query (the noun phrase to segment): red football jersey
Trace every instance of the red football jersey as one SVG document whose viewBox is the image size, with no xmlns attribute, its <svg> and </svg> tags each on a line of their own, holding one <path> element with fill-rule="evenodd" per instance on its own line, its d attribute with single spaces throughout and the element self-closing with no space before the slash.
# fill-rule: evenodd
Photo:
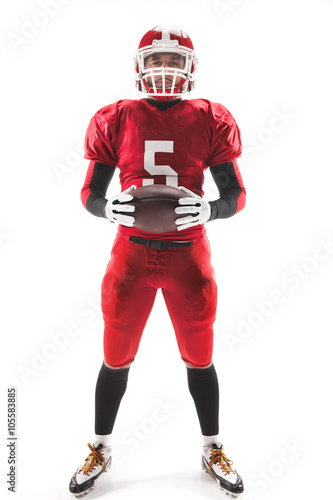
<svg viewBox="0 0 333 500">
<path fill-rule="evenodd" d="M 85 140 L 85 158 L 118 167 L 120 171 L 121 192 L 134 184 L 139 187 L 151 184 L 165 184 L 176 187 L 183 186 L 203 197 L 204 170 L 209 167 L 228 162 L 239 157 L 242 149 L 239 128 L 229 111 L 222 105 L 203 99 L 183 100 L 165 110 L 161 111 L 144 99 L 139 100 L 120 100 L 99 110 L 90 121 Z M 137 236 L 148 239 L 188 240 L 201 238 L 203 230 L 202 224 L 182 231 L 177 230 L 163 234 L 149 233 L 134 228 L 119 226 L 120 232 L 125 235 Z"/>
</svg>

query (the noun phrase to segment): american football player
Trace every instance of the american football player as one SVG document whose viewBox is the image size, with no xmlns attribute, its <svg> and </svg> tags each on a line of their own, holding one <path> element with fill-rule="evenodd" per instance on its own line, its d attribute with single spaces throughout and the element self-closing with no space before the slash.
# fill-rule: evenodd
<svg viewBox="0 0 333 500">
<path fill-rule="evenodd" d="M 223 105 L 204 99 L 183 99 L 194 89 L 197 60 L 191 38 L 177 27 L 159 26 L 147 32 L 141 40 L 135 58 L 135 81 L 142 98 L 135 100 L 120 100 L 99 110 L 90 121 L 85 140 L 85 156 L 90 162 L 81 195 L 83 205 L 92 214 L 119 225 L 102 285 L 102 308 L 104 323 L 104 360 L 97 379 L 95 398 L 95 437 L 89 447 L 90 453 L 71 478 L 70 491 L 78 496 L 90 490 L 99 476 L 111 466 L 111 437 L 118 409 L 126 389 L 130 367 L 135 358 L 143 331 L 152 308 L 157 291 L 161 289 L 174 328 L 180 355 L 186 366 L 189 390 L 194 401 L 203 440 L 201 459 L 202 468 L 211 474 L 225 492 L 237 496 L 243 492 L 243 483 L 219 437 L 219 391 L 217 374 L 212 360 L 213 348 L 213 324 L 216 316 L 217 290 L 205 228 L 210 221 L 231 217 L 244 208 L 246 193 L 237 163 L 242 148 L 239 129 L 233 116 Z M 135 208 L 132 203 L 134 189 L 152 184 L 162 184 L 180 188 L 187 196 L 180 198 L 176 211 L 176 230 L 158 234 L 142 231 L 135 227 Z M 203 197 L 204 171 L 209 168 L 219 192 L 219 199 L 207 202 Z M 119 171 L 121 193 L 108 199 L 105 194 L 117 167 Z"/>
</svg>

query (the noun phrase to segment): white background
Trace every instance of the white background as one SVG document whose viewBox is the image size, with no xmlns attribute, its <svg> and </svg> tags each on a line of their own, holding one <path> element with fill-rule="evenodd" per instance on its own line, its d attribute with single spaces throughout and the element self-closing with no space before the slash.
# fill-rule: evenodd
<svg viewBox="0 0 333 500">
<path fill-rule="evenodd" d="M 220 416 L 221 439 L 246 484 L 247 498 L 273 500 L 283 497 L 309 499 L 329 494 L 332 460 L 331 354 L 332 350 L 332 153 L 332 0 L 227 1 L 182 0 L 64 1 L 48 16 L 38 0 L 2 2 L 1 153 L 0 239 L 1 279 L 1 417 L 0 476 L 2 498 L 54 500 L 71 498 L 67 486 L 71 475 L 89 451 L 85 443 L 93 441 L 94 389 L 103 356 L 102 343 L 103 324 L 98 303 L 101 282 L 116 229 L 85 211 L 79 200 L 88 162 L 80 157 L 83 137 L 90 119 L 99 108 L 121 98 L 133 98 L 132 59 L 141 36 L 150 28 L 163 23 L 182 27 L 193 40 L 199 60 L 195 96 L 223 103 L 235 117 L 243 134 L 244 154 L 239 163 L 248 195 L 246 209 L 231 219 L 211 222 L 207 227 L 219 289 L 219 306 L 215 329 L 215 365 L 219 376 L 221 397 Z M 200 470 L 201 439 L 199 425 L 187 386 L 186 371 L 178 353 L 173 330 L 160 294 L 144 333 L 140 350 L 130 371 L 128 389 L 121 406 L 114 431 L 115 467 L 88 496 L 92 499 L 109 495 L 116 500 L 130 498 L 192 500 L 223 497 L 215 482 Z M 6 491 L 7 456 L 6 395 L 8 386 L 16 386 L 18 394 L 17 494 Z M 206 197 L 213 200 L 217 193 L 207 175 Z M 109 195 L 120 191 L 117 179 L 112 179 Z M 161 401 L 173 405 L 168 411 L 158 409 Z M 54 338 L 58 333 L 64 345 L 56 348 Z M 135 427 L 139 429 L 140 437 L 134 437 Z M 67 330 L 75 323 L 71 337 Z"/>
</svg>

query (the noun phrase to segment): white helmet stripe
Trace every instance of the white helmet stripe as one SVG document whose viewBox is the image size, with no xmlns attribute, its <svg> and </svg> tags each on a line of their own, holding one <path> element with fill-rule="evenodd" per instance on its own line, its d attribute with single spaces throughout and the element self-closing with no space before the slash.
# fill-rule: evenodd
<svg viewBox="0 0 333 500">
<path fill-rule="evenodd" d="M 170 27 L 169 25 L 166 25 L 162 26 L 162 40 L 170 40 Z"/>
</svg>

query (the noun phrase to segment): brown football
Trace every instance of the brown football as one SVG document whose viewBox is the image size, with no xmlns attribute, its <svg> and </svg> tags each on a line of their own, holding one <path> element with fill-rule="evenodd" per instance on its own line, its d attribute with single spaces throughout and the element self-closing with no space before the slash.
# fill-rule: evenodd
<svg viewBox="0 0 333 500">
<path fill-rule="evenodd" d="M 178 199 L 188 196 L 187 194 L 177 188 L 165 185 L 158 184 L 154 184 L 138 188 L 130 192 L 134 199 L 127 203 L 134 205 L 136 208 L 134 213 L 135 219 L 134 227 L 146 232 L 157 233 L 162 233 L 171 231 L 177 229 L 177 225 L 175 223 L 175 219 L 184 216 L 175 213 L 175 209 L 178 205 Z"/>
</svg>

